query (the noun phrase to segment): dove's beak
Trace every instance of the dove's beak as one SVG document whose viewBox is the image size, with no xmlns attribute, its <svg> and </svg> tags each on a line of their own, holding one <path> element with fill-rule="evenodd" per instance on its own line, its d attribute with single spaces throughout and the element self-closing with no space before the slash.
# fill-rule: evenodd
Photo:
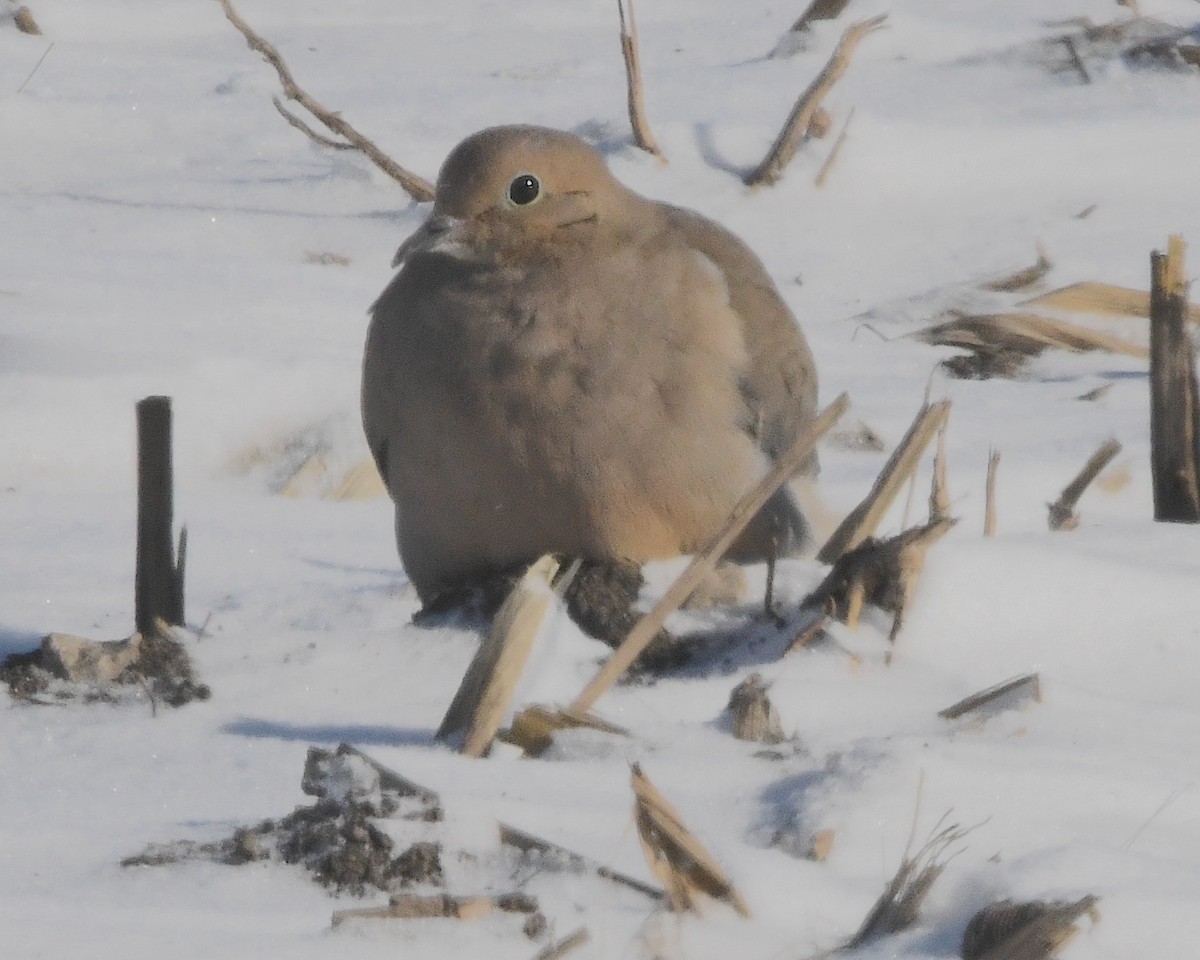
<svg viewBox="0 0 1200 960">
<path fill-rule="evenodd" d="M 441 214 L 433 214 L 398 248 L 391 265 L 395 268 L 412 256 L 424 253 L 439 253 L 450 256 L 461 257 L 465 251 L 462 240 L 463 229 L 466 223 L 461 219 Z"/>
</svg>

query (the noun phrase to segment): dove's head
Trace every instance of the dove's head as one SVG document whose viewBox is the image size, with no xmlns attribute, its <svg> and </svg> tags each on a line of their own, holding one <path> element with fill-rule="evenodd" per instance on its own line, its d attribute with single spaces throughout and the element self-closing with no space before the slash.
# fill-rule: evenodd
<svg viewBox="0 0 1200 960">
<path fill-rule="evenodd" d="M 505 126 L 486 129 L 467 138 L 450 153 L 439 173 L 433 212 L 427 222 L 400 248 L 394 263 L 421 252 L 437 252 L 469 260 L 514 263 L 545 257 L 559 258 L 587 249 L 598 233 L 621 232 L 631 206 L 643 202 L 614 179 L 600 154 L 582 139 L 561 131 L 532 126 Z"/>
</svg>

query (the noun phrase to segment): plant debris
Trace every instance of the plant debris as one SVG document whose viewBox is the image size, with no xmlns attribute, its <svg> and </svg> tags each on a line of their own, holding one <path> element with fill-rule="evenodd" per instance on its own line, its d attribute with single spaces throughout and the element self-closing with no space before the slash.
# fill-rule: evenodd
<svg viewBox="0 0 1200 960">
<path fill-rule="evenodd" d="M 160 702 L 177 708 L 193 700 L 207 700 L 211 694 L 210 689 L 196 679 L 189 656 L 172 628 L 160 622 L 159 628 L 144 635 L 136 634 L 125 640 L 102 642 L 66 634 L 52 633 L 44 638 L 40 647 L 29 653 L 11 654 L 0 666 L 0 681 L 7 683 L 13 698 L 40 704 L 71 701 L 118 703 L 148 698 L 154 707 Z"/>
<path fill-rule="evenodd" d="M 982 718 L 988 717 L 1006 710 L 1018 708 L 1029 702 L 1041 702 L 1041 687 L 1039 674 L 1033 673 L 1014 678 L 992 686 L 969 696 L 940 711 L 937 715 L 944 719 L 956 719 L 971 713 L 977 714 Z"/>
<path fill-rule="evenodd" d="M 750 917 L 749 909 L 731 882 L 700 842 L 684 825 L 677 812 L 649 781 L 635 763 L 632 768 L 631 782 L 635 795 L 635 821 L 649 868 L 664 885 L 670 905 L 675 912 L 698 911 L 697 894 L 703 894 L 728 904 L 741 916 Z"/>
<path fill-rule="evenodd" d="M 730 715 L 733 735 L 740 740 L 770 744 L 778 744 L 785 740 L 779 715 L 767 695 L 768 686 L 759 673 L 752 673 L 732 691 L 727 709 Z"/>
<path fill-rule="evenodd" d="M 1055 901 L 1017 902 L 1006 900 L 991 905 L 978 912 L 968 924 L 964 933 L 960 953 L 963 960 L 1049 960 L 1079 932 L 1074 922 L 1086 913 L 1095 923 L 1099 918 L 1095 908 L 1099 898 L 1091 894 L 1073 902 Z"/>
<path fill-rule="evenodd" d="M 269 859 L 302 866 L 324 887 L 361 896 L 374 889 L 392 893 L 411 886 L 444 886 L 440 842 L 420 840 L 397 853 L 395 841 L 376 823 L 381 820 L 404 820 L 429 823 L 441 820 L 440 801 L 435 793 L 394 773 L 346 743 L 335 752 L 310 746 L 301 783 L 303 792 L 318 798 L 316 804 L 300 806 L 283 818 L 236 829 L 230 838 L 204 843 L 182 841 L 151 844 L 141 853 L 121 860 L 122 867 L 159 866 L 200 859 L 234 866 Z"/>
</svg>

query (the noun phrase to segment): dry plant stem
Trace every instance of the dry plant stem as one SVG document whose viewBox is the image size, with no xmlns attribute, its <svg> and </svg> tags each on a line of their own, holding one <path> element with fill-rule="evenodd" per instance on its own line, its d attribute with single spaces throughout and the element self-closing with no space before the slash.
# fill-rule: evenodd
<svg viewBox="0 0 1200 960">
<path fill-rule="evenodd" d="M 695 893 L 701 893 L 728 904 L 743 917 L 750 917 L 749 909 L 729 879 L 702 844 L 684 825 L 678 813 L 647 778 L 638 765 L 634 763 L 631 773 L 631 783 L 635 796 L 635 822 L 650 870 L 663 882 L 672 908 L 678 912 L 696 909 Z"/>
<path fill-rule="evenodd" d="M 1051 530 L 1072 529 L 1079 522 L 1074 510 L 1079 500 L 1087 488 L 1121 450 L 1121 444 L 1114 439 L 1110 439 L 1099 448 L 1089 459 L 1078 475 L 1065 487 L 1057 500 L 1049 506 L 1049 525 Z"/>
<path fill-rule="evenodd" d="M 669 615 L 680 607 L 714 568 L 736 538 L 764 504 L 804 463 L 820 438 L 833 426 L 849 406 L 849 396 L 843 393 L 819 415 L 806 432 L 779 459 L 768 474 L 736 503 L 724 526 L 703 551 L 696 556 L 650 612 L 641 618 L 607 662 L 571 705 L 571 710 L 588 711 L 596 701 L 625 671 L 652 640 Z"/>
<path fill-rule="evenodd" d="M 866 498 L 841 524 L 817 554 L 817 559 L 824 563 L 833 563 L 845 553 L 860 544 L 874 532 L 905 481 L 914 471 L 925 448 L 946 420 L 950 409 L 950 401 L 942 401 L 936 404 L 924 406 L 906 435 L 892 455 Z"/>
<path fill-rule="evenodd" d="M 532 960 L 558 960 L 577 948 L 587 943 L 590 938 L 587 928 L 582 927 L 562 939 L 548 945 L 536 955 Z"/>
<path fill-rule="evenodd" d="M 242 34 L 251 48 L 263 55 L 276 71 L 287 99 L 296 101 L 332 132 L 342 137 L 362 152 L 382 171 L 396 181 L 417 202 L 426 202 L 434 199 L 434 187 L 426 180 L 400 166 L 370 140 L 355 129 L 337 113 L 327 109 L 296 84 L 289 68 L 275 47 L 252 30 L 237 13 L 230 0 L 219 0 L 228 19 Z"/>
<path fill-rule="evenodd" d="M 847 69 L 854 50 L 864 37 L 881 27 L 887 18 L 885 14 L 852 24 L 843 34 L 830 60 L 797 101 L 775 142 L 762 162 L 745 180 L 748 186 L 772 185 L 779 180 L 786 166 L 790 163 L 807 131 L 817 109 L 831 88 Z"/>
<path fill-rule="evenodd" d="M 938 712 L 939 718 L 953 720 L 987 706 L 1002 698 L 1011 697 L 1016 693 L 1023 699 L 1031 699 L 1037 702 L 1041 702 L 1041 691 L 1040 678 L 1037 673 L 1031 673 L 1008 680 L 971 695 Z"/>
<path fill-rule="evenodd" d="M 510 592 L 494 619 L 487 637 L 476 653 L 437 732 L 439 739 L 464 732 L 463 755 L 475 758 L 485 756 L 502 722 L 537 635 L 550 607 L 552 596 L 550 585 L 558 566 L 556 559 L 548 554 L 532 564 Z"/>
<path fill-rule="evenodd" d="M 946 435 L 946 423 L 944 422 L 939 432 L 934 464 L 934 468 L 930 499 L 929 522 L 934 523 L 949 519 L 950 505 L 947 482 L 946 449 L 945 443 Z"/>
<path fill-rule="evenodd" d="M 637 31 L 632 0 L 617 0 L 620 22 L 620 39 L 626 74 L 628 110 L 635 144 L 665 163 L 665 158 L 649 127 L 645 112 L 642 77 L 637 39 Z"/>
<path fill-rule="evenodd" d="M 985 502 L 984 537 L 995 537 L 997 516 L 996 509 L 996 477 L 1000 460 L 1000 452 L 996 450 L 990 451 L 987 472 Z"/>
<path fill-rule="evenodd" d="M 1072 903 L 1038 901 L 1027 903 L 1000 902 L 985 908 L 973 917 L 964 933 L 960 955 L 967 960 L 1045 960 L 1054 956 L 1079 932 L 1073 923 L 1086 912 L 1095 923 L 1098 919 L 1098 911 L 1094 908 L 1099 898 L 1090 894 Z"/>
<path fill-rule="evenodd" d="M 1057 289 L 1022 302 L 1020 306 L 1050 308 L 1075 312 L 1150 317 L 1151 295 L 1144 291 L 1098 282 L 1081 282 Z M 1187 309 L 1188 320 L 1194 324 L 1200 324 L 1200 305 L 1193 305 Z"/>
<path fill-rule="evenodd" d="M 851 108 L 838 136 L 832 146 L 814 181 L 814 185 L 819 189 L 823 187 L 835 163 L 846 140 L 849 126 L 856 108 Z"/>
<path fill-rule="evenodd" d="M 1059 41 L 1065 46 L 1073 66 L 1079 74 L 1084 84 L 1090 84 L 1092 79 L 1082 60 L 1072 37 L 1068 36 L 1062 36 Z"/>
<path fill-rule="evenodd" d="M 360 149 L 354 144 L 329 138 L 312 129 L 301 119 L 286 109 L 278 97 L 273 95 L 272 103 L 288 124 L 299 130 L 315 142 L 330 149 L 345 150 L 355 150 Z"/>
<path fill-rule="evenodd" d="M 1155 251 L 1151 256 L 1152 279 L 1150 305 L 1151 461 L 1155 520 L 1196 523 L 1200 521 L 1200 398 L 1197 389 L 1194 352 L 1185 324 L 1187 309 L 1187 283 L 1184 266 L 1185 244 L 1180 236 L 1171 236 L 1166 255 Z"/>
<path fill-rule="evenodd" d="M 898 932 L 911 926 L 918 919 L 921 905 L 933 884 L 943 871 L 948 860 L 944 859 L 947 849 L 961 841 L 970 831 L 953 824 L 935 833 L 916 854 L 910 857 L 907 850 L 896 873 L 870 911 L 855 935 L 843 945 L 842 950 L 852 950 L 881 936 Z"/>
<path fill-rule="evenodd" d="M 1036 263 L 1031 266 L 1002 277 L 981 284 L 982 289 L 995 292 L 1015 292 L 1026 289 L 1044 278 L 1053 266 L 1041 245 L 1039 243 L 1037 249 L 1038 257 Z"/>
<path fill-rule="evenodd" d="M 663 891 L 610 868 L 573 851 L 521 830 L 502 823 L 499 825 L 500 843 L 523 852 L 533 851 L 546 854 L 564 861 L 567 865 L 575 869 L 588 871 L 600 877 L 641 893 L 657 903 L 666 899 Z"/>
</svg>

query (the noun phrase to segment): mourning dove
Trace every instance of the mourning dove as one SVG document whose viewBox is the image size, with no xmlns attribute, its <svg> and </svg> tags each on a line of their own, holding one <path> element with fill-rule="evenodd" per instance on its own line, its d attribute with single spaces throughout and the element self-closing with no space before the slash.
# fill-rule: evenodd
<svg viewBox="0 0 1200 960">
<path fill-rule="evenodd" d="M 643 198 L 614 180 L 597 150 L 571 134 L 528 125 L 488 128 L 457 145 L 440 169 L 432 214 L 395 255 L 399 272 L 374 305 L 365 349 L 362 400 L 365 433 L 381 475 L 396 505 L 396 533 L 403 567 L 425 603 L 464 579 L 533 560 L 546 553 L 636 564 L 696 552 L 716 533 L 739 498 L 814 418 L 817 384 L 812 355 L 799 327 L 754 254 L 727 230 L 695 213 Z M 794 552 L 806 538 L 805 520 L 786 486 L 761 510 L 726 556 L 739 562 Z"/>
</svg>

